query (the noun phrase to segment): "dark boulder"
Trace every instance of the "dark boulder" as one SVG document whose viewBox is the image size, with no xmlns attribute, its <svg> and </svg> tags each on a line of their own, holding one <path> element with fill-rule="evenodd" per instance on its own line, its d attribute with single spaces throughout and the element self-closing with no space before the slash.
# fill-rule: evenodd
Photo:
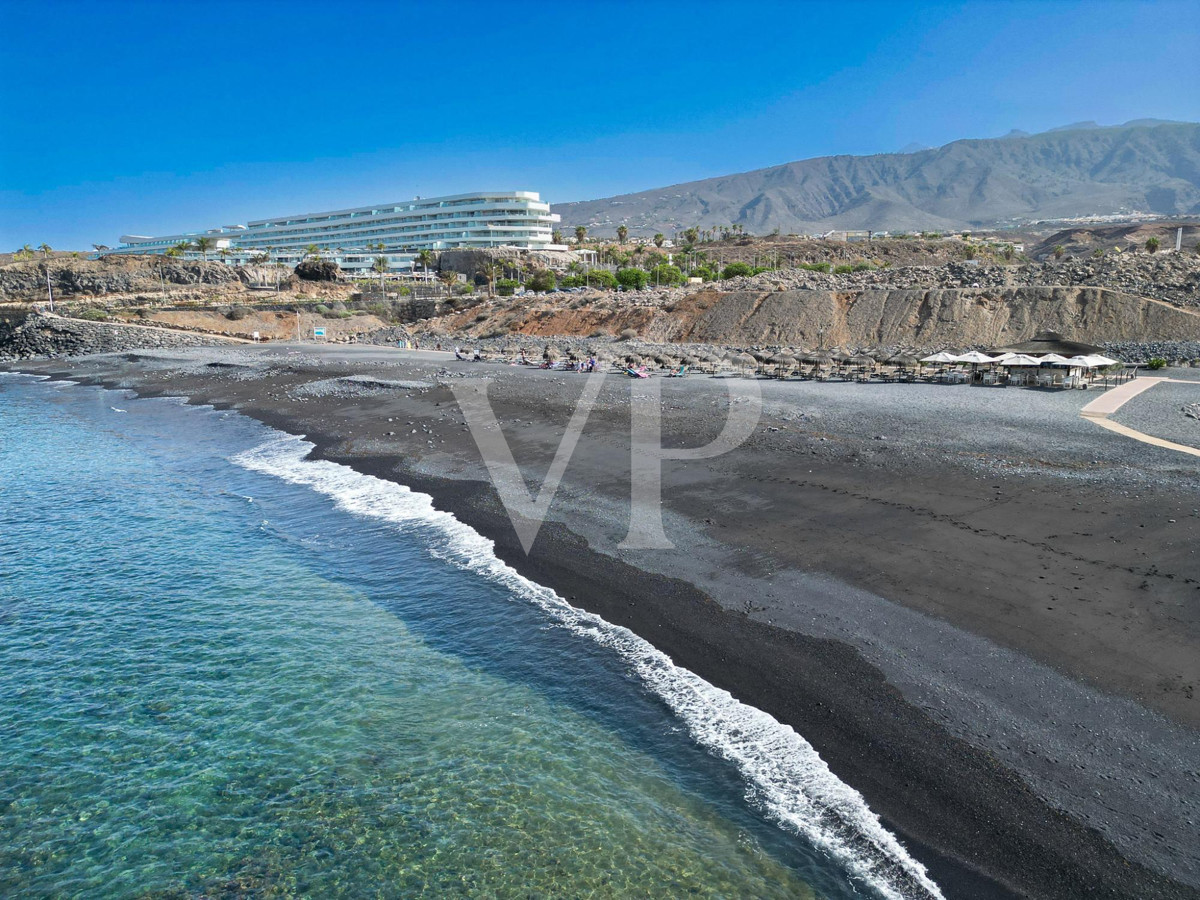
<svg viewBox="0 0 1200 900">
<path fill-rule="evenodd" d="M 301 280 L 332 282 L 339 280 L 340 270 L 337 264 L 331 260 L 319 259 L 308 259 L 298 264 L 294 272 Z"/>
</svg>

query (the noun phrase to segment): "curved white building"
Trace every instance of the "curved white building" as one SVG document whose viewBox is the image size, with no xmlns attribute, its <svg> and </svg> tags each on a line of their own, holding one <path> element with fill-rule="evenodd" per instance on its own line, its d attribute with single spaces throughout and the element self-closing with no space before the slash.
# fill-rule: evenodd
<svg viewBox="0 0 1200 900">
<path fill-rule="evenodd" d="M 207 255 L 235 264 L 246 264 L 265 253 L 271 261 L 295 265 L 316 247 L 322 256 L 333 260 L 350 273 L 371 271 L 377 256 L 386 256 L 391 271 L 409 271 L 420 250 L 432 250 L 513 247 L 521 249 L 567 249 L 553 243 L 552 230 L 560 220 L 536 192 L 518 191 L 465 194 L 271 218 L 197 232 L 155 237 L 123 235 L 120 247 L 105 253 L 134 254 L 164 253 L 173 247 L 207 237 L 213 243 Z M 190 248 L 185 255 L 197 259 L 201 252 Z"/>
</svg>

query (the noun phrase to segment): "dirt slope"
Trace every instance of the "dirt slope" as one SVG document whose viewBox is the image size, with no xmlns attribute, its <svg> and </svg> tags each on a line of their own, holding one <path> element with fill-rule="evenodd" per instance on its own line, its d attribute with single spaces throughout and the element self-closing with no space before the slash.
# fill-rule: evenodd
<svg viewBox="0 0 1200 900">
<path fill-rule="evenodd" d="M 856 346 L 871 345 L 930 347 L 953 345 L 991 345 L 1026 339 L 1042 329 L 1089 341 L 1200 340 L 1200 314 L 1109 289 L 1092 287 L 1016 287 L 992 289 L 911 289 L 843 291 L 796 290 L 782 291 L 704 291 L 679 299 L 633 306 L 606 300 L 592 303 L 555 301 L 496 303 L 431 322 L 442 330 L 480 338 L 512 333 L 538 336 L 616 334 L 633 328 L 641 339 L 659 342 L 689 342 L 733 345 Z"/>
</svg>

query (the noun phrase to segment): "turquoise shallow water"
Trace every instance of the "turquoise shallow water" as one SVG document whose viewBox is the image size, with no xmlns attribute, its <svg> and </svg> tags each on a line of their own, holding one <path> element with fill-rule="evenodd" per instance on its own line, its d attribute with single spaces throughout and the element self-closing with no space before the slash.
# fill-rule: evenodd
<svg viewBox="0 0 1200 900">
<path fill-rule="evenodd" d="M 240 417 L 91 389 L 0 377 L 0 897 L 380 896 L 604 896 L 845 897 L 876 893 L 846 860 L 770 820 L 736 767 L 706 751 L 619 654 L 564 627 L 498 582 L 439 558 L 421 532 L 347 513 L 320 493 L 229 461 L 272 438 L 266 429 Z"/>
</svg>

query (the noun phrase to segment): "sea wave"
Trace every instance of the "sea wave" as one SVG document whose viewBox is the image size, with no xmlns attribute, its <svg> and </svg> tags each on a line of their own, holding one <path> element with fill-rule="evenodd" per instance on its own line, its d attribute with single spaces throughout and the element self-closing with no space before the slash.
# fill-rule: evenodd
<svg viewBox="0 0 1200 900">
<path fill-rule="evenodd" d="M 814 748 L 795 730 L 672 662 L 670 658 L 627 629 L 572 606 L 552 590 L 527 579 L 494 555 L 494 543 L 446 512 L 436 509 L 430 496 L 330 461 L 307 459 L 314 445 L 298 436 L 282 434 L 230 458 L 236 465 L 317 490 L 346 512 L 387 522 L 402 529 L 419 526 L 433 556 L 484 576 L 539 607 L 555 623 L 617 652 L 652 692 L 667 703 L 695 741 L 715 755 L 733 763 L 746 781 L 748 801 L 786 830 L 801 835 L 838 861 L 854 876 L 891 900 L 944 897 L 925 869 L 882 824 L 860 794 L 835 776 Z"/>
</svg>

